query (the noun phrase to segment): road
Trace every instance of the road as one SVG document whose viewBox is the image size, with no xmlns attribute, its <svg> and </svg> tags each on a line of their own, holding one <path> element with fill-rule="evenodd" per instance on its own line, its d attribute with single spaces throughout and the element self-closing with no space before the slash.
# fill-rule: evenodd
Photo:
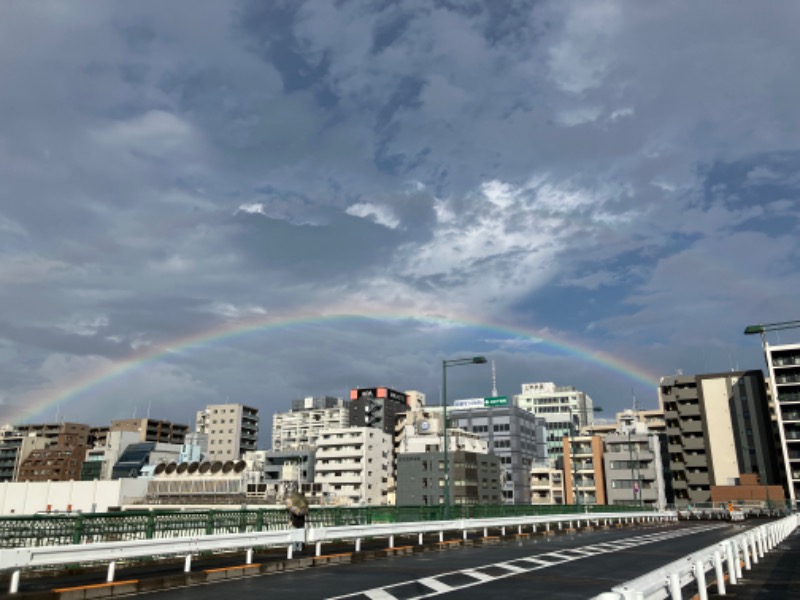
<svg viewBox="0 0 800 600">
<path fill-rule="evenodd" d="M 348 564 L 335 565 L 156 592 L 147 595 L 155 600 L 212 600 L 223 596 L 256 599 L 290 598 L 352 600 L 403 600 L 435 596 L 465 600 L 499 596 L 506 600 L 531 597 L 532 593 L 551 599 L 589 598 L 682 556 L 736 534 L 748 525 L 715 522 L 683 523 L 673 525 L 601 530 L 566 535 L 509 538 L 490 545 L 477 545 Z"/>
</svg>

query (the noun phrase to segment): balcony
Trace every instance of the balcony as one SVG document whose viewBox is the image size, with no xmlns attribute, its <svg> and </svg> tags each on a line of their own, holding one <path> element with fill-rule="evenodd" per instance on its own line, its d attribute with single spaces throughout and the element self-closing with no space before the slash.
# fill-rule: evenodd
<svg viewBox="0 0 800 600">
<path fill-rule="evenodd" d="M 699 404 L 693 403 L 687 403 L 679 406 L 679 413 L 682 418 L 687 417 L 699 417 L 701 413 Z"/>
<path fill-rule="evenodd" d="M 708 472 L 696 472 L 686 471 L 686 478 L 689 485 L 694 486 L 703 486 L 701 485 L 709 486 L 709 476 Z"/>
<path fill-rule="evenodd" d="M 683 440 L 683 444 L 684 450 L 705 450 L 705 439 L 701 436 L 686 436 Z"/>
<path fill-rule="evenodd" d="M 703 433 L 702 421 L 698 419 L 697 420 L 691 419 L 693 420 L 685 420 L 681 422 L 681 430 L 684 434 L 691 433 Z"/>
</svg>

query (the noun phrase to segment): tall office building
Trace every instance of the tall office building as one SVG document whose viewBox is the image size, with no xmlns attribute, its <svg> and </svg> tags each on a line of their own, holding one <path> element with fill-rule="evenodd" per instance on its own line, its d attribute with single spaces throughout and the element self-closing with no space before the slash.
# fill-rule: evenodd
<svg viewBox="0 0 800 600">
<path fill-rule="evenodd" d="M 197 411 L 196 422 L 196 432 L 206 434 L 208 438 L 208 458 L 213 461 L 236 460 L 241 458 L 244 452 L 257 450 L 257 446 L 259 423 L 258 409 L 238 404 L 220 404 L 216 405 L 208 405 L 205 410 Z"/>
<path fill-rule="evenodd" d="M 520 408 L 544 419 L 547 430 L 548 454 L 552 460 L 563 455 L 563 437 L 570 435 L 573 429 L 579 431 L 588 426 L 592 425 L 594 421 L 594 408 L 592 400 L 587 394 L 571 386 L 556 386 L 554 382 L 522 383 L 522 389 L 520 394 L 514 396 L 514 404 Z"/>
<path fill-rule="evenodd" d="M 511 405 L 487 405 L 487 399 L 475 399 L 457 400 L 448 411 L 448 423 L 450 427 L 478 434 L 488 442 L 488 451 L 500 458 L 504 470 L 503 499 L 505 504 L 531 504 L 530 473 L 533 464 L 542 462 L 548 458 L 545 421 L 530 412 Z"/>
<path fill-rule="evenodd" d="M 677 375 L 660 378 L 659 396 L 665 413 L 670 470 L 672 474 L 676 505 L 683 506 L 711 501 L 711 486 L 736 484 L 741 474 L 756 473 L 767 485 L 777 481 L 777 457 L 775 452 L 764 378 L 760 370 L 695 375 Z"/>
<path fill-rule="evenodd" d="M 765 341 L 764 346 L 769 374 L 770 391 L 775 407 L 775 416 L 780 442 L 780 449 L 784 466 L 782 476 L 785 481 L 788 494 L 792 506 L 797 507 L 800 500 L 800 344 L 780 345 L 771 346 Z"/>
</svg>

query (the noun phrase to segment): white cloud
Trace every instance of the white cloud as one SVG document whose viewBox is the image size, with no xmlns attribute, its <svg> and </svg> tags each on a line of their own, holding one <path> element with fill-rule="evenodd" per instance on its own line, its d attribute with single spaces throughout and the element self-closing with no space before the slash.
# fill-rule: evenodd
<svg viewBox="0 0 800 600">
<path fill-rule="evenodd" d="M 385 227 L 389 229 L 396 229 L 400 226 L 400 222 L 390 207 L 382 205 L 377 205 L 370 203 L 357 203 L 348 207 L 345 212 L 352 216 L 370 219 L 377 224 Z"/>
</svg>

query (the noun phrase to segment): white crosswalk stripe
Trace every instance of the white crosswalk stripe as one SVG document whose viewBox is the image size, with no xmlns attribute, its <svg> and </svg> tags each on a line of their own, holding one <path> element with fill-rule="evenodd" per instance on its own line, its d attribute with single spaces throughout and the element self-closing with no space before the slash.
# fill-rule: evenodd
<svg viewBox="0 0 800 600">
<path fill-rule="evenodd" d="M 616 552 L 643 545 L 707 531 L 725 525 L 710 525 L 696 528 L 645 534 L 612 542 L 596 543 L 585 547 L 555 551 L 516 559 L 511 563 L 496 563 L 442 574 L 417 580 L 406 581 L 381 588 L 370 589 L 363 592 L 332 598 L 328 600 L 344 600 L 366 595 L 371 600 L 398 600 L 392 593 L 392 589 L 418 582 L 432 591 L 411 598 L 405 597 L 406 600 L 414 600 L 438 595 L 504 578 L 512 577 L 519 574 L 543 569 L 572 561 L 576 561 L 599 554 Z M 448 585 L 439 580 L 448 575 L 465 575 L 474 580 L 458 585 Z M 507 572 L 492 576 L 480 569 L 499 569 Z M 521 567 L 519 563 L 531 563 L 529 568 Z M 573 553 L 581 556 L 569 555 Z"/>
</svg>

